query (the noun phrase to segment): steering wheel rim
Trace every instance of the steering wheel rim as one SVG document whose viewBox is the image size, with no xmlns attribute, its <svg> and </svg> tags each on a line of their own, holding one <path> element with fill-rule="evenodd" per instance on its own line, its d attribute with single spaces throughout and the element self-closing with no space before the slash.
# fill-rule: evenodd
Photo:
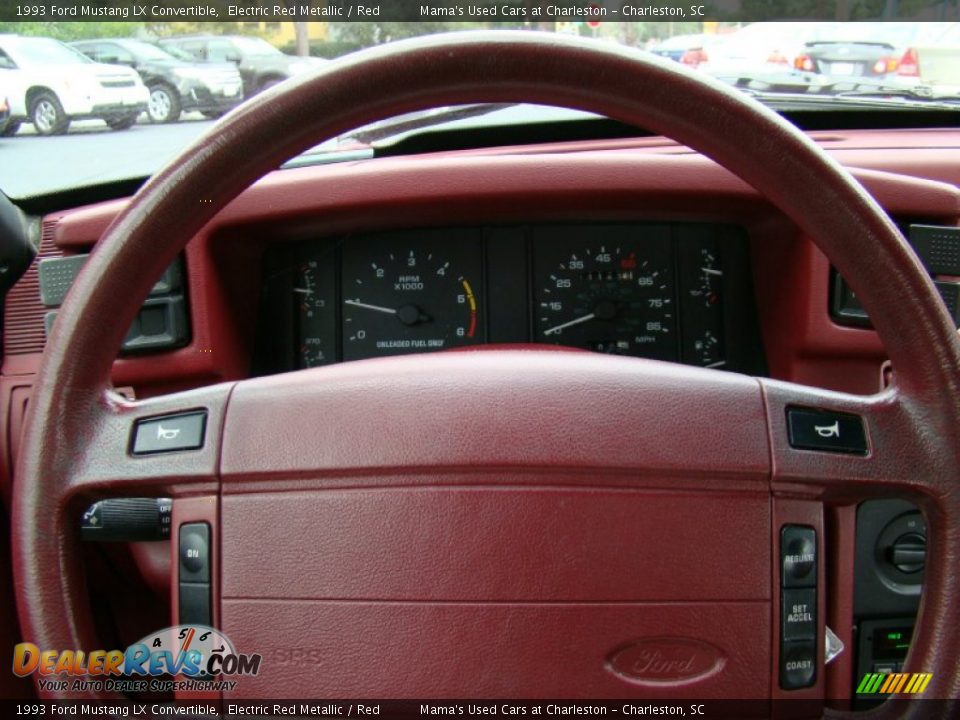
<svg viewBox="0 0 960 720">
<path fill-rule="evenodd" d="M 756 188 L 809 235 L 850 283 L 871 316 L 897 372 L 896 388 L 863 401 L 837 396 L 835 402 L 875 416 L 874 442 L 908 437 L 878 461 L 915 465 L 916 475 L 874 477 L 867 471 L 815 458 L 812 469 L 777 460 L 783 442 L 773 440 L 773 491 L 800 483 L 817 487 L 822 497 L 899 492 L 915 498 L 928 518 L 931 547 L 919 630 L 910 661 L 933 675 L 926 696 L 955 697 L 960 691 L 960 637 L 949 631 L 960 617 L 960 580 L 949 571 L 960 559 L 960 437 L 960 343 L 930 281 L 883 210 L 846 171 L 795 128 L 764 106 L 710 79 L 639 52 L 559 36 L 528 33 L 481 32 L 402 42 L 354 54 L 313 75 L 282 84 L 236 110 L 148 182 L 108 229 L 65 302 L 36 379 L 17 466 L 13 508 L 13 543 L 19 614 L 25 639 L 47 648 L 94 647 L 70 508 L 72 499 L 91 490 L 121 487 L 118 478 L 82 481 L 79 469 L 96 462 L 94 440 L 129 432 L 123 421 L 137 408 L 109 392 L 110 369 L 125 332 L 156 276 L 215 214 L 260 177 L 321 140 L 388 116 L 434 106 L 478 102 L 533 102 L 587 110 L 659 132 L 705 154 Z M 762 381 L 772 434 L 782 429 L 774 411 L 805 394 L 788 384 Z"/>
</svg>

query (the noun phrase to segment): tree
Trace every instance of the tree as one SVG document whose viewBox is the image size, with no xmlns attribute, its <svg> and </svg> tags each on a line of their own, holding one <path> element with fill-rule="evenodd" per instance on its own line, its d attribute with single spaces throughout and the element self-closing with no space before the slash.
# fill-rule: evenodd
<svg viewBox="0 0 960 720">
<path fill-rule="evenodd" d="M 79 40 L 112 37 L 129 37 L 141 35 L 146 30 L 146 23 L 124 21 L 122 22 L 0 22 L 0 33 L 5 33 L 33 36 L 51 37 L 66 42 Z"/>
</svg>

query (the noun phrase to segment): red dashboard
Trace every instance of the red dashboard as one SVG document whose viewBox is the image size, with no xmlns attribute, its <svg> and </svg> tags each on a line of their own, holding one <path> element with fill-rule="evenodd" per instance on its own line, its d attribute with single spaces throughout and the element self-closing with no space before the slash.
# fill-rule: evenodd
<svg viewBox="0 0 960 720">
<path fill-rule="evenodd" d="M 118 386 L 134 386 L 141 396 L 249 374 L 254 339 L 250 318 L 256 313 L 261 283 L 261 258 L 269 243 L 363 232 L 471 224 L 672 221 L 726 223 L 744 227 L 750 238 L 756 298 L 771 377 L 862 393 L 875 390 L 883 353 L 872 331 L 837 326 L 828 318 L 828 262 L 800 231 L 752 189 L 710 161 L 665 141 L 639 140 L 610 147 L 610 141 L 533 148 L 513 148 L 388 159 L 279 171 L 238 197 L 186 250 L 193 337 L 189 346 L 169 353 L 118 360 L 113 378 Z M 960 165 L 960 136 L 956 131 L 853 132 L 825 134 L 820 143 L 846 164 L 895 220 L 955 225 L 960 214 Z M 44 336 L 35 265 L 15 287 L 5 309 L 6 353 L 3 376 L 29 376 L 36 367 Z M 44 219 L 40 258 L 88 251 L 125 202 L 115 201 L 54 214 Z"/>
</svg>

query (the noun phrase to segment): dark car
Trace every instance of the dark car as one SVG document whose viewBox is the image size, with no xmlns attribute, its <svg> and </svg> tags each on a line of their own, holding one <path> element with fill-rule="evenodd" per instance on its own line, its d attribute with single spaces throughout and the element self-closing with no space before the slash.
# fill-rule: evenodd
<svg viewBox="0 0 960 720">
<path fill-rule="evenodd" d="M 104 39 L 75 42 L 72 46 L 99 63 L 128 65 L 138 72 L 150 92 L 147 112 L 151 121 L 161 123 L 178 121 L 182 111 L 196 110 L 209 117 L 218 117 L 243 101 L 241 78 L 236 68 L 228 62 L 215 65 L 183 60 L 150 43 L 131 39 Z"/>
<path fill-rule="evenodd" d="M 896 50 L 892 45 L 880 42 L 858 42 L 813 42 L 805 44 L 804 52 L 796 58 L 795 64 L 798 69 L 833 76 L 883 77 L 896 70 L 898 57 Z"/>
<path fill-rule="evenodd" d="M 834 77 L 864 77 L 885 78 L 896 72 L 905 47 L 913 40 L 923 23 L 837 23 L 827 26 L 806 41 L 802 50 L 795 58 L 794 64 L 797 69 Z"/>
<path fill-rule="evenodd" d="M 159 45 L 182 57 L 184 52 L 193 60 L 208 63 L 220 63 L 227 62 L 235 64 L 242 77 L 245 97 L 249 97 L 275 84 L 326 62 L 320 59 L 291 56 L 283 53 L 261 38 L 244 36 L 182 36 L 162 39 Z"/>
</svg>

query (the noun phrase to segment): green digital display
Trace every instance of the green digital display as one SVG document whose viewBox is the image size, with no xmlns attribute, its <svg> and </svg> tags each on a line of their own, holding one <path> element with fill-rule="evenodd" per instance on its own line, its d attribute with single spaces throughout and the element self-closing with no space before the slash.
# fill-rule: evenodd
<svg viewBox="0 0 960 720">
<path fill-rule="evenodd" d="M 874 658 L 889 660 L 901 660 L 905 658 L 912 638 L 912 628 L 906 627 L 896 628 L 877 628 L 874 632 L 873 638 L 874 642 Z"/>
</svg>

